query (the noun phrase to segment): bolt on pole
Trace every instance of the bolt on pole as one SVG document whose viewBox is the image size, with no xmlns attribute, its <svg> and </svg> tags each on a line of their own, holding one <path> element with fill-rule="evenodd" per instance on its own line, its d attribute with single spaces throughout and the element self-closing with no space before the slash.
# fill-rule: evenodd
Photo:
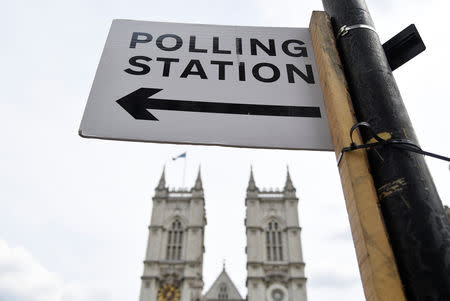
<svg viewBox="0 0 450 301">
<path fill-rule="evenodd" d="M 369 163 L 385 224 L 392 246 L 400 275 L 408 300 L 450 300 L 450 222 L 446 216 L 443 206 L 423 156 L 388 146 L 368 149 Z M 367 121 L 378 136 L 385 138 L 404 139 L 419 144 L 379 38 L 364 0 L 322 0 L 326 12 L 330 15 L 336 36 L 344 25 L 350 28 L 345 35 L 340 35 L 337 42 L 341 59 L 343 64 L 358 122 Z M 362 129 L 361 134 L 365 142 L 372 142 L 370 134 Z"/>
</svg>

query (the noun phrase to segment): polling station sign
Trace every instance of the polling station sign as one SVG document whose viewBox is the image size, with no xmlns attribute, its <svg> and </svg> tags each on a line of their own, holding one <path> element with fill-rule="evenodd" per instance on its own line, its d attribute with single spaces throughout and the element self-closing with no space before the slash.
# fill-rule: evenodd
<svg viewBox="0 0 450 301">
<path fill-rule="evenodd" d="M 153 142 L 216 145 L 247 147 L 324 150 L 333 150 L 309 31 L 305 28 L 248 27 L 170 23 L 124 20 L 114 20 L 111 27 L 88 100 L 79 132 L 82 137 Z"/>
</svg>

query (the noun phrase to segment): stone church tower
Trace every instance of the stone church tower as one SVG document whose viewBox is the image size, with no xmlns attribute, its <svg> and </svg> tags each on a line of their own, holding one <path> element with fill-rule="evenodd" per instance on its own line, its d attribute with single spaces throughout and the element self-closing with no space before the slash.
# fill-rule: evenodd
<svg viewBox="0 0 450 301">
<path fill-rule="evenodd" d="M 305 265 L 303 261 L 298 212 L 298 199 L 288 171 L 284 190 L 271 191 L 259 190 L 255 183 L 253 174 L 251 170 L 246 199 L 246 218 L 245 223 L 246 227 L 247 243 L 246 251 L 247 255 L 247 275 L 248 301 L 306 301 L 306 280 L 304 272 Z"/>
<path fill-rule="evenodd" d="M 169 190 L 165 182 L 165 175 L 164 170 L 155 192 L 146 253 L 139 301 L 200 301 L 202 297 L 203 282 L 202 277 L 202 271 L 204 247 L 204 233 L 206 222 L 204 197 L 200 169 L 195 184 L 191 189 Z"/>
</svg>

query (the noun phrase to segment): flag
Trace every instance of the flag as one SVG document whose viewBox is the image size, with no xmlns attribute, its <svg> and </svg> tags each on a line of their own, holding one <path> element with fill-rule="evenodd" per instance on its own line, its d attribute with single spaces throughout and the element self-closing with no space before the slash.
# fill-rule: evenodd
<svg viewBox="0 0 450 301">
<path fill-rule="evenodd" d="M 181 154 L 176 157 L 173 157 L 172 159 L 173 161 L 179 158 L 186 158 L 186 152 L 185 152 Z"/>
</svg>

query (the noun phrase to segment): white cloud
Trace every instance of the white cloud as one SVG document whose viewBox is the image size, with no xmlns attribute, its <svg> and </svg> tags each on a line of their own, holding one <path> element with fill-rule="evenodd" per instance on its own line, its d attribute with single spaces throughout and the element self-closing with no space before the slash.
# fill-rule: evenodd
<svg viewBox="0 0 450 301">
<path fill-rule="evenodd" d="M 0 239 L 0 300 L 9 301 L 79 301 L 107 300 L 110 299 L 107 294 L 97 289 L 87 288 L 82 285 L 75 283 L 66 283 L 56 274 L 49 271 L 34 258 L 31 253 L 21 246 L 11 247 L 4 241 Z"/>
</svg>

